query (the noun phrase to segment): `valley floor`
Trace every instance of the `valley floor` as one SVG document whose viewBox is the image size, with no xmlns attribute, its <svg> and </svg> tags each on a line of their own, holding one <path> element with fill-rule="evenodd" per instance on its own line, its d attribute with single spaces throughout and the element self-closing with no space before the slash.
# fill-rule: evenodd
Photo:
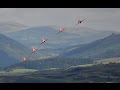
<svg viewBox="0 0 120 90">
<path fill-rule="evenodd" d="M 85 66 L 87 67 L 83 66 L 73 67 L 65 69 L 54 69 L 41 71 L 31 70 L 16 70 L 9 72 L 1 72 L 0 75 L 0 82 L 3 83 L 119 83 L 120 81 L 120 63 L 112 63 L 108 64 L 104 64 L 90 65 Z"/>
</svg>

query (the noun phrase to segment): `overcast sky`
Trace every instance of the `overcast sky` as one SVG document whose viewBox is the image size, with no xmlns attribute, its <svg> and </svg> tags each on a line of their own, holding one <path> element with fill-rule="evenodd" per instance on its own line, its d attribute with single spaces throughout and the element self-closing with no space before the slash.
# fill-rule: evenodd
<svg viewBox="0 0 120 90">
<path fill-rule="evenodd" d="M 65 26 L 70 27 L 74 26 L 77 22 L 78 19 L 82 19 L 87 18 L 87 19 L 83 24 L 82 22 L 81 26 L 85 26 L 91 28 L 99 30 L 111 30 L 120 31 L 120 8 L 17 8 L 0 8 L 0 22 L 16 22 L 27 25 L 34 26 L 52 25 Z"/>
</svg>

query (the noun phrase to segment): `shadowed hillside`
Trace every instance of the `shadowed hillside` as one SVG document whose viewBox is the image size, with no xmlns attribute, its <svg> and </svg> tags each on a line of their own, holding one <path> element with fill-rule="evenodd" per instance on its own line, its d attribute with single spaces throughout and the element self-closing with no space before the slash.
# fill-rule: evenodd
<svg viewBox="0 0 120 90">
<path fill-rule="evenodd" d="M 61 57 L 82 57 L 91 58 L 95 58 L 100 59 L 105 58 L 120 57 L 120 41 L 119 43 L 120 38 L 120 34 L 111 34 L 111 35 L 105 38 L 98 40 L 94 41 L 94 42 L 87 44 L 81 46 L 81 45 L 76 47 L 76 48 L 72 50 L 62 54 Z"/>
</svg>

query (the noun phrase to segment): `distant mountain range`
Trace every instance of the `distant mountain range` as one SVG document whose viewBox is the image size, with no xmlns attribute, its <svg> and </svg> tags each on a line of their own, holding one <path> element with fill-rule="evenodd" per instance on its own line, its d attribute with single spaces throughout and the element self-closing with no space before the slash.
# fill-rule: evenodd
<svg viewBox="0 0 120 90">
<path fill-rule="evenodd" d="M 17 63 L 18 62 L 19 62 L 22 57 L 29 54 L 30 50 L 28 48 L 14 40 L 11 39 L 1 34 L 0 35 L 0 68 L 2 66 L 6 66 Z"/>
<path fill-rule="evenodd" d="M 41 45 L 40 50 L 33 58 L 35 60 L 45 59 L 53 57 L 53 58 L 58 56 L 61 58 L 67 57 L 70 58 L 89 58 L 98 59 L 115 57 L 119 57 L 120 55 L 119 56 L 120 48 L 119 50 L 120 44 L 119 42 L 120 36 L 119 34 L 114 34 L 113 32 L 109 31 L 98 31 L 90 28 L 84 27 L 67 27 L 65 28 L 65 32 L 59 34 L 55 34 L 58 32 L 59 27 L 53 26 L 44 26 L 42 27 L 30 27 L 27 29 L 20 30 L 15 29 L 11 32 L 4 33 L 4 35 L 0 35 L 1 37 L 0 41 L 1 41 L 0 45 L 1 44 L 0 48 L 1 52 L 6 53 L 11 57 L 13 57 L 16 59 L 24 55 L 27 56 L 31 52 L 30 49 L 32 46 L 39 47 L 39 45 L 41 42 L 41 38 L 43 37 L 48 38 L 48 40 L 45 44 Z M 7 25 L 11 27 L 24 27 L 26 26 L 17 23 L 13 23 L 9 24 L 9 23 L 4 25 L 7 27 Z M 2 24 L 0 24 L 1 26 L 2 28 Z M 8 32 L 10 29 L 9 27 Z M 3 30 L 1 29 L 0 29 L 1 31 Z M 8 39 L 11 38 L 10 40 Z"/>
<path fill-rule="evenodd" d="M 119 43 L 120 38 L 120 34 L 116 34 L 112 33 L 112 34 L 102 39 L 97 40 L 88 44 L 76 45 L 66 48 L 64 52 L 59 56 L 55 58 L 46 59 L 33 61 L 31 62 L 26 63 L 28 64 L 19 64 L 21 63 L 11 66 L 13 68 L 17 67 L 21 67 L 33 69 L 37 69 L 42 70 L 52 68 L 65 68 L 73 66 L 86 64 L 90 64 L 94 63 L 94 61 L 103 59 L 108 58 L 115 58 L 120 57 L 120 41 Z"/>
<path fill-rule="evenodd" d="M 30 27 L 16 22 L 0 22 L 0 33 L 4 34 L 5 33 L 13 32 L 23 30 L 28 28 Z"/>
<path fill-rule="evenodd" d="M 78 45 L 74 47 L 70 48 L 67 50 L 62 54 L 61 53 L 61 57 L 76 57 L 89 58 L 93 58 L 100 59 L 105 58 L 120 57 L 120 41 L 119 43 L 120 38 L 120 34 L 115 34 L 113 33 L 107 37 L 103 38 L 104 39 L 97 40 L 91 43 L 78 46 Z"/>
<path fill-rule="evenodd" d="M 65 48 L 69 47 L 69 46 L 81 44 L 89 43 L 95 40 L 97 40 L 101 38 L 105 37 L 111 34 L 113 32 L 105 31 L 107 32 L 103 31 L 99 31 L 95 30 L 85 27 L 76 28 L 72 27 L 67 27 L 65 28 L 65 32 L 59 34 L 55 34 L 58 32 L 59 26 L 58 28 L 54 26 L 45 26 L 41 27 L 34 27 L 20 31 L 18 31 L 4 34 L 11 38 L 17 41 L 30 48 L 33 46 L 39 47 L 39 45 L 41 41 L 40 39 L 43 37 L 48 38 L 48 42 L 42 46 L 41 47 L 42 51 L 41 49 L 41 58 L 43 58 L 47 56 L 48 57 L 53 57 L 57 56 L 65 50 Z"/>
</svg>

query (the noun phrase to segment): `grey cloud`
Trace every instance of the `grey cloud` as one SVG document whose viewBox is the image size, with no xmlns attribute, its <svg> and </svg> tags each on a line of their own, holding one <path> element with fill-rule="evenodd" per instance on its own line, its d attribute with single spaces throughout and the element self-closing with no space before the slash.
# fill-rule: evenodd
<svg viewBox="0 0 120 90">
<path fill-rule="evenodd" d="M 70 26 L 74 26 L 74 24 L 76 24 L 77 19 L 82 18 L 82 19 L 87 17 L 88 18 L 86 22 L 80 26 L 85 26 L 99 30 L 116 30 L 120 31 L 119 29 L 120 27 L 120 9 L 118 8 L 39 8 L 33 9 L 35 8 L 18 8 L 20 9 L 14 8 L 3 8 L 1 9 L 0 10 L 0 18 L 1 22 L 6 21 L 13 21 L 21 23 L 28 25 L 35 26 L 49 25 Z"/>
</svg>

